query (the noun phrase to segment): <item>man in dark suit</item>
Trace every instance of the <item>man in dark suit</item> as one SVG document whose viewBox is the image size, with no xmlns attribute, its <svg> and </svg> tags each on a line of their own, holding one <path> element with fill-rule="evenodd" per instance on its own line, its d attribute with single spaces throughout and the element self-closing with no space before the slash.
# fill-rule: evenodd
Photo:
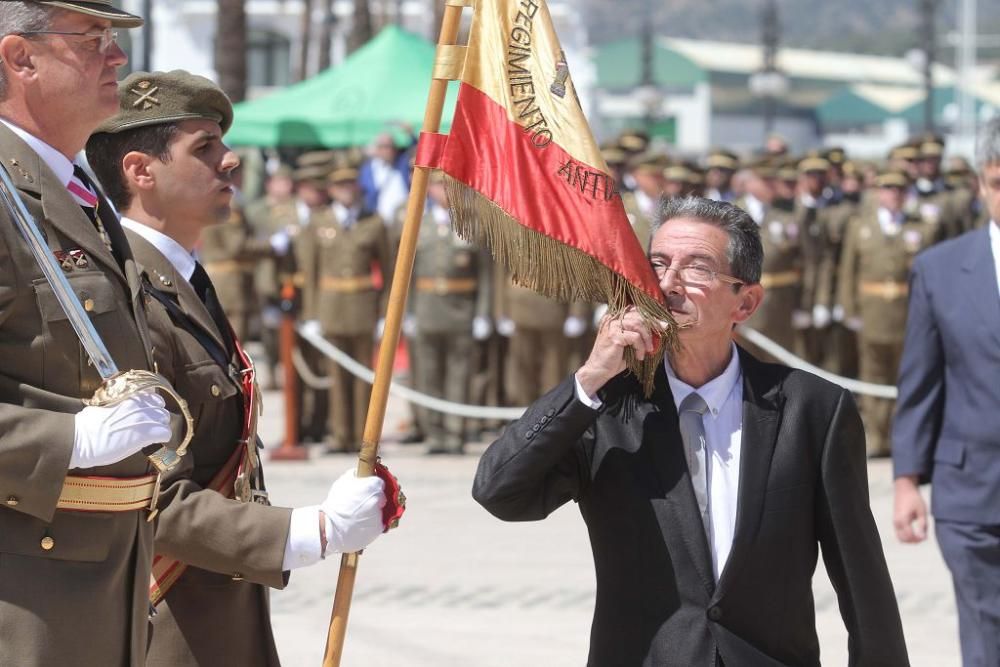
<svg viewBox="0 0 1000 667">
<path fill-rule="evenodd" d="M 232 106 L 223 92 L 209 80 L 180 70 L 171 72 L 134 72 L 119 84 L 120 112 L 102 124 L 86 145 L 89 160 L 119 211 L 143 275 L 156 363 L 188 403 L 195 418 L 194 437 L 181 465 L 164 477 L 157 522 L 150 600 L 158 605 L 151 626 L 146 665 L 169 667 L 236 664 L 248 667 L 273 667 L 279 663 L 270 626 L 268 587 L 283 588 L 292 569 L 312 565 L 333 551 L 348 552 L 364 548 L 382 532 L 383 480 L 355 478 L 352 470 L 336 481 L 320 504 L 292 509 L 270 506 L 263 483 L 255 427 L 259 401 L 252 362 L 246 357 L 204 267 L 191 254 L 200 233 L 210 225 L 225 224 L 233 194 L 232 173 L 240 161 L 221 139 L 232 122 Z M 136 103 L 150 90 L 156 90 L 157 104 Z"/>
<path fill-rule="evenodd" d="M 1000 120 L 994 120 L 982 130 L 978 156 L 981 191 L 991 217 L 990 225 L 933 247 L 916 258 L 910 281 L 910 303 L 899 380 L 899 396 L 892 434 L 895 483 L 894 522 L 898 539 L 909 544 L 924 541 L 927 529 L 927 507 L 919 492 L 919 484 L 932 483 L 934 490 L 932 503 L 937 541 L 954 579 L 964 666 L 994 667 L 1000 663 L 1000 392 L 996 387 L 1000 376 L 1000 168 Z"/>
<path fill-rule="evenodd" d="M 820 545 L 848 629 L 851 665 L 908 665 L 897 605 L 869 504 L 863 430 L 851 393 L 806 373 L 760 362 L 732 342 L 732 327 L 752 316 L 764 296 L 759 282 L 763 253 L 757 224 L 744 212 L 728 203 L 692 198 L 666 202 L 650 245 L 650 258 L 670 310 L 679 325 L 680 346 L 660 369 L 651 397 L 646 398 L 637 379 L 625 373 L 624 351 L 631 347 L 640 359 L 653 350 L 652 338 L 636 312 L 603 320 L 591 355 L 579 371 L 534 404 L 483 454 L 472 495 L 492 513 L 505 520 L 540 520 L 570 499 L 578 502 L 590 534 L 596 569 L 597 595 L 588 662 L 592 667 L 726 665 L 741 667 L 820 664 L 820 649 L 815 629 L 812 578 Z"/>
</svg>

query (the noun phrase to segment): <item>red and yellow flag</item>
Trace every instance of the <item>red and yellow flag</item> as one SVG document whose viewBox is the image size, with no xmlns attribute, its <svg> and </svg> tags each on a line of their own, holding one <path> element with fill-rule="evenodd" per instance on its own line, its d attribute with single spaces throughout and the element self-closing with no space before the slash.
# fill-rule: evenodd
<svg viewBox="0 0 1000 667">
<path fill-rule="evenodd" d="M 645 253 L 630 225 L 616 183 L 599 151 L 578 99 L 567 64 L 544 0 L 476 0 L 455 114 L 449 135 L 423 135 L 416 164 L 441 169 L 449 176 L 449 192 L 459 234 L 490 247 L 495 257 L 509 268 L 516 282 L 554 298 L 607 303 L 612 313 L 634 304 L 651 323 L 671 320 Z M 647 368 L 632 367 L 651 381 L 653 363 Z M 654 325 L 660 334 L 673 338 L 673 331 Z"/>
</svg>

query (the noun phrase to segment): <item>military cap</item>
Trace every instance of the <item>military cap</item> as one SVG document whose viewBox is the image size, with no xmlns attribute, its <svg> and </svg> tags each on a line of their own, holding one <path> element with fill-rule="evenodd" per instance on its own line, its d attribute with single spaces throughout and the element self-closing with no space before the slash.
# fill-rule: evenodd
<svg viewBox="0 0 1000 667">
<path fill-rule="evenodd" d="M 348 163 L 335 166 L 329 174 L 328 179 L 330 183 L 341 183 L 345 182 L 356 181 L 359 175 L 359 170 L 355 165 Z"/>
<path fill-rule="evenodd" d="M 800 174 L 812 172 L 825 172 L 829 169 L 830 165 L 828 160 L 817 155 L 808 155 L 799 161 L 797 167 Z"/>
<path fill-rule="evenodd" d="M 327 177 L 329 176 L 331 169 L 330 165 L 309 165 L 297 167 L 292 174 L 293 179 L 296 183 L 309 182 L 318 182 L 322 184 L 326 182 Z"/>
<path fill-rule="evenodd" d="M 859 177 L 862 175 L 861 171 L 861 167 L 856 161 L 846 160 L 842 166 L 843 175 L 850 177 Z"/>
<path fill-rule="evenodd" d="M 714 168 L 733 171 L 737 170 L 740 165 L 738 157 L 733 153 L 724 149 L 713 149 L 708 155 L 705 162 L 706 168 Z"/>
<path fill-rule="evenodd" d="M 661 151 L 649 150 L 633 156 L 627 161 L 627 168 L 632 171 L 660 172 L 669 165 L 669 160 L 665 153 Z"/>
<path fill-rule="evenodd" d="M 786 181 L 797 181 L 799 175 L 798 160 L 791 158 L 783 160 L 776 165 L 776 171 L 775 175 L 779 180 Z"/>
<path fill-rule="evenodd" d="M 691 185 L 697 186 L 704 185 L 705 179 L 705 175 L 703 170 L 698 165 L 689 163 L 686 166 L 688 173 L 686 182 Z"/>
<path fill-rule="evenodd" d="M 131 14 L 113 6 L 112 0 L 89 0 L 85 2 L 77 0 L 26 0 L 35 4 L 75 12 L 108 20 L 113 27 L 128 28 L 143 26 L 144 19 L 136 15 Z"/>
<path fill-rule="evenodd" d="M 777 172 L 776 165 L 772 158 L 768 157 L 764 157 L 757 160 L 749 166 L 750 170 L 758 177 L 766 179 L 771 179 L 775 178 Z"/>
<path fill-rule="evenodd" d="M 917 147 L 910 144 L 904 144 L 894 148 L 890 151 L 889 158 L 892 160 L 915 160 L 919 155 L 919 151 Z"/>
<path fill-rule="evenodd" d="M 600 149 L 601 154 L 606 163 L 610 165 L 623 165 L 627 160 L 627 152 L 614 142 L 610 142 L 602 145 Z"/>
<path fill-rule="evenodd" d="M 232 104 L 224 92 L 207 78 L 180 69 L 167 72 L 134 72 L 118 83 L 119 109 L 117 114 L 100 125 L 94 133 L 115 133 L 139 127 L 178 122 L 191 119 L 204 119 L 218 122 L 224 134 L 231 126 L 233 118 Z"/>
<path fill-rule="evenodd" d="M 317 150 L 305 152 L 297 157 L 296 161 L 296 166 L 301 167 L 322 166 L 327 167 L 327 172 L 333 165 L 337 157 L 336 151 L 330 150 Z"/>
<path fill-rule="evenodd" d="M 633 153 L 637 153 L 645 151 L 649 144 L 649 137 L 647 133 L 637 130 L 627 130 L 620 135 L 618 142 L 619 146 L 626 151 Z"/>
<path fill-rule="evenodd" d="M 876 179 L 875 183 L 877 187 L 894 187 L 905 188 L 909 187 L 909 178 L 905 172 L 899 170 L 889 169 L 879 173 Z"/>
<path fill-rule="evenodd" d="M 691 173 L 689 167 L 683 164 L 675 164 L 667 167 L 663 170 L 663 175 L 667 180 L 688 183 Z"/>
<path fill-rule="evenodd" d="M 846 160 L 846 152 L 844 148 L 837 146 L 839 147 L 829 147 L 820 155 L 823 157 L 832 165 L 840 166 L 844 164 Z"/>
<path fill-rule="evenodd" d="M 919 151 L 919 157 L 924 158 L 940 158 L 944 152 L 944 143 L 932 138 L 920 144 Z"/>
</svg>

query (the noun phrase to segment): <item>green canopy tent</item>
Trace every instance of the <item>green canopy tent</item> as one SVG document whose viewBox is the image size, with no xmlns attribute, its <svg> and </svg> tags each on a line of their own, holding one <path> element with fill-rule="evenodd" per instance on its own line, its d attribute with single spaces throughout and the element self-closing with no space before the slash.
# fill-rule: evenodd
<svg viewBox="0 0 1000 667">
<path fill-rule="evenodd" d="M 379 133 L 392 132 L 401 140 L 398 123 L 408 123 L 417 129 L 421 126 L 435 59 L 435 46 L 421 37 L 394 26 L 389 26 L 337 66 L 326 70 L 311 78 L 263 98 L 240 103 L 234 106 L 234 124 L 225 138 L 230 145 L 265 147 L 292 146 L 335 148 L 368 145 Z M 441 131 L 449 129 L 457 94 L 457 85 L 453 82 L 446 102 Z"/>
</svg>

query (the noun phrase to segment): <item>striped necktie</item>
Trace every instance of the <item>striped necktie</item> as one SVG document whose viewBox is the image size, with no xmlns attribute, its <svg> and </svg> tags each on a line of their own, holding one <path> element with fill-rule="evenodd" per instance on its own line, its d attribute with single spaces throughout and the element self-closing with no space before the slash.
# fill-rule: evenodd
<svg viewBox="0 0 1000 667">
<path fill-rule="evenodd" d="M 79 166 L 74 164 L 73 175 L 67 185 L 67 189 L 96 228 L 106 248 L 113 253 L 113 246 L 104 226 L 98 214 L 99 199 L 96 189 L 84 170 Z"/>
</svg>

